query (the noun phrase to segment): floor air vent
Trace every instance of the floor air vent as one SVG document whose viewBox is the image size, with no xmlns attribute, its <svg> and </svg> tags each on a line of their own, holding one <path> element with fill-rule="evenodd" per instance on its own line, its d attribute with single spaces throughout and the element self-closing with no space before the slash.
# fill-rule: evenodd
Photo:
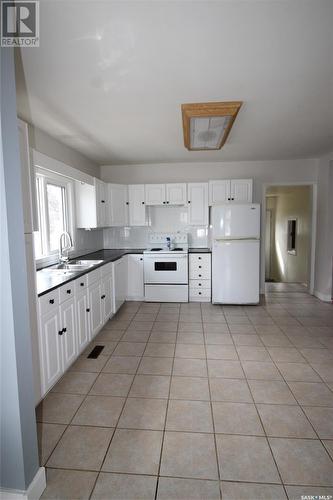
<svg viewBox="0 0 333 500">
<path fill-rule="evenodd" d="M 98 357 L 101 353 L 104 348 L 104 346 L 98 345 L 93 348 L 93 349 L 87 357 L 87 358 L 94 359 L 98 358 Z"/>
</svg>

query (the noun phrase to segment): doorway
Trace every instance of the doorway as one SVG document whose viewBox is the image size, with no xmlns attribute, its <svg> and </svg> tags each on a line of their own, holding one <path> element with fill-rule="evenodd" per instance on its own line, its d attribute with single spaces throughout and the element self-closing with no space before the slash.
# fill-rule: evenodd
<svg viewBox="0 0 333 500">
<path fill-rule="evenodd" d="M 313 198 L 311 185 L 272 185 L 266 187 L 265 200 L 266 204 L 265 247 L 265 292 L 301 292 L 308 293 L 310 289 L 311 269 L 312 223 L 312 212 Z"/>
</svg>

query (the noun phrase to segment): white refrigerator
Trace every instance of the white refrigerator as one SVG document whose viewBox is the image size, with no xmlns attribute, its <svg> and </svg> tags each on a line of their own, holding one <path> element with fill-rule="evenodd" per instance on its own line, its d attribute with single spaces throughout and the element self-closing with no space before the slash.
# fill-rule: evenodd
<svg viewBox="0 0 333 500">
<path fill-rule="evenodd" d="M 212 207 L 211 221 L 212 225 L 212 302 L 219 304 L 259 304 L 260 247 L 260 204 L 246 204 L 225 204 Z"/>
</svg>

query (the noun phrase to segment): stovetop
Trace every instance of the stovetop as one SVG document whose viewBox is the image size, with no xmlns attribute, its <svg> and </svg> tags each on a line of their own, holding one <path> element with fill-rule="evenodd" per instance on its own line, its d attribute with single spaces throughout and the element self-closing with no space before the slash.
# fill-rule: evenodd
<svg viewBox="0 0 333 500">
<path fill-rule="evenodd" d="M 151 247 L 153 248 L 148 248 L 145 250 L 144 251 L 145 254 L 150 253 L 148 254 L 154 253 L 158 254 L 167 253 L 188 253 L 188 247 L 178 247 L 170 248 L 170 249 L 166 247 Z"/>
</svg>

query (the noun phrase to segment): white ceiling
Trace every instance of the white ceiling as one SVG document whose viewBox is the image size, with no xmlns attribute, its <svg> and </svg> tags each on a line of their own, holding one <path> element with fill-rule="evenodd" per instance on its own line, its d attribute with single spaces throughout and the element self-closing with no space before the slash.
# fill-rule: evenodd
<svg viewBox="0 0 333 500">
<path fill-rule="evenodd" d="M 314 157 L 333 149 L 333 2 L 329 0 L 287 0 L 155 1 L 41 0 L 40 48 L 23 48 L 18 65 L 18 110 L 22 117 L 99 163 L 135 163 L 248 160 Z M 226 144 L 221 151 L 189 152 L 184 148 L 180 104 L 189 102 L 224 101 L 222 100 L 244 100 L 243 104 Z"/>
</svg>

